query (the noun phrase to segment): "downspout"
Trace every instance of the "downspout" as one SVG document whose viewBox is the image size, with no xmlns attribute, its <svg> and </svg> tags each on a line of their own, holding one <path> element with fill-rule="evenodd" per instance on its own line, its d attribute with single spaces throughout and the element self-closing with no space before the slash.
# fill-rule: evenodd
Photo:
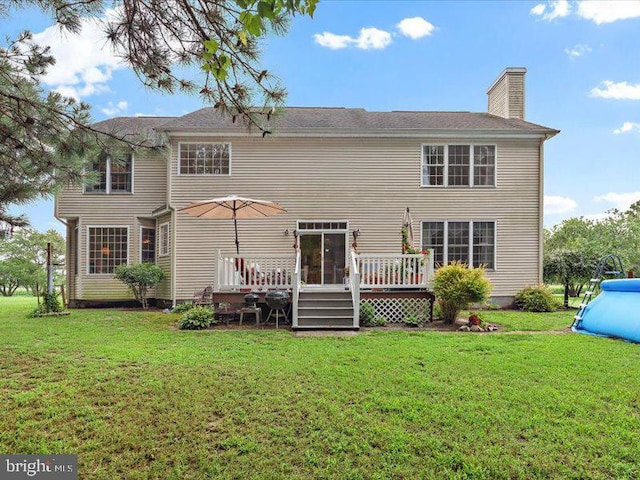
<svg viewBox="0 0 640 480">
<path fill-rule="evenodd" d="M 176 267 L 177 263 L 176 258 L 176 245 L 177 241 L 176 216 L 175 208 L 171 205 L 172 195 L 172 170 L 173 148 L 170 137 L 169 138 L 169 151 L 167 171 L 167 196 L 166 200 L 167 204 L 167 208 L 171 213 L 171 234 L 174 240 L 170 242 L 171 248 L 171 276 L 170 293 L 173 309 L 176 305 L 176 280 L 177 276 Z"/>
<path fill-rule="evenodd" d="M 550 137 L 547 135 L 541 138 L 539 148 L 539 256 L 538 261 L 539 265 L 538 284 L 543 284 L 543 275 L 544 235 L 543 230 L 544 232 L 544 142 Z"/>
</svg>

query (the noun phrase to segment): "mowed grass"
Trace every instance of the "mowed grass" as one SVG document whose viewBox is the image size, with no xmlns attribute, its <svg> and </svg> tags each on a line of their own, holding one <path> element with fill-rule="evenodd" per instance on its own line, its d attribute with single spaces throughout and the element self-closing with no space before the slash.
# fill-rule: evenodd
<svg viewBox="0 0 640 480">
<path fill-rule="evenodd" d="M 294 337 L 288 330 L 183 332 L 173 329 L 174 315 L 103 310 L 74 311 L 68 318 L 25 319 L 33 299 L 0 299 L 0 451 L 8 453 L 78 453 L 81 479 L 327 478 L 352 479 L 423 478 L 638 478 L 640 474 L 640 345 L 575 334 L 473 334 L 408 331 L 374 331 L 352 337 Z M 489 321 L 502 322 L 511 330 L 564 328 L 570 321 L 570 315 L 486 312 Z"/>
</svg>

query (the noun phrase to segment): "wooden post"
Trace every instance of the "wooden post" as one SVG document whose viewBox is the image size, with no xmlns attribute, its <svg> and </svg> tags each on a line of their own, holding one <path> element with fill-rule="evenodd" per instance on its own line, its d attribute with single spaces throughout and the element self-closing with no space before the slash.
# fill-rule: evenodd
<svg viewBox="0 0 640 480">
<path fill-rule="evenodd" d="M 65 291 L 65 285 L 63 284 L 60 285 L 62 304 L 65 309 L 67 306 Z"/>
</svg>

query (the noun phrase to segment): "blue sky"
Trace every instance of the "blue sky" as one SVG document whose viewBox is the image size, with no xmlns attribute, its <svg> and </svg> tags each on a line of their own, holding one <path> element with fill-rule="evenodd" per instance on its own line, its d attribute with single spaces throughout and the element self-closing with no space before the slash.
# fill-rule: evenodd
<svg viewBox="0 0 640 480">
<path fill-rule="evenodd" d="M 640 196 L 640 1 L 466 2 L 376 1 L 325 1 L 319 3 L 314 19 L 296 17 L 287 36 L 266 38 L 261 63 L 277 75 L 288 89 L 288 105 L 361 107 L 370 110 L 441 110 L 486 111 L 486 88 L 506 66 L 526 66 L 526 119 L 563 131 L 545 144 L 545 225 L 550 226 L 572 216 L 601 217 L 609 208 L 625 208 Z M 47 87 L 77 97 L 93 105 L 94 120 L 123 115 L 182 115 L 203 106 L 197 97 L 160 95 L 146 90 L 129 71 L 105 48 L 99 29 L 88 24 L 79 39 L 68 36 L 61 41 L 50 19 L 33 10 L 21 10 L 0 21 L 1 30 L 10 36 L 25 28 L 34 31 L 37 40 L 51 45 L 60 61 L 45 79 Z M 13 212 L 26 212 L 37 229 L 63 228 L 53 217 L 52 200 L 15 208 Z"/>
</svg>

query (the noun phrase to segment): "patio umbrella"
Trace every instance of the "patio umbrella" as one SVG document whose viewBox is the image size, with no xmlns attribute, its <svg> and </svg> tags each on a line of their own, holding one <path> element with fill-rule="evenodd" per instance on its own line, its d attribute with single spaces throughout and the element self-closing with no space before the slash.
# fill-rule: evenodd
<svg viewBox="0 0 640 480">
<path fill-rule="evenodd" d="M 220 219 L 233 219 L 234 221 L 236 252 L 239 254 L 239 244 L 237 226 L 237 219 L 247 219 L 268 217 L 286 212 L 284 208 L 277 203 L 269 201 L 252 199 L 232 195 L 230 196 L 217 198 L 193 203 L 179 210 L 199 218 Z"/>
<path fill-rule="evenodd" d="M 403 230 L 406 229 L 406 239 L 403 237 L 402 254 L 406 253 L 407 248 L 413 248 L 413 242 L 414 240 L 412 224 L 412 220 L 410 212 L 409 207 L 407 207 L 403 217 L 403 225 L 402 223 Z"/>
</svg>

